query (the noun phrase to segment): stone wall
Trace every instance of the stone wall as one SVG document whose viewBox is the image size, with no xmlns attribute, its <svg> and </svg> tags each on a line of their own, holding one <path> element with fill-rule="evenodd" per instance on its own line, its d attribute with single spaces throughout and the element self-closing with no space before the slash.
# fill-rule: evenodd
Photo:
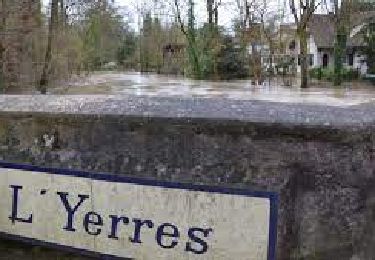
<svg viewBox="0 0 375 260">
<path fill-rule="evenodd" d="M 371 260 L 375 254 L 374 248 L 375 238 L 374 111 L 372 104 L 349 108 L 337 108 L 317 106 L 289 105 L 253 102 L 197 100 L 188 113 L 181 116 L 182 107 L 173 106 L 175 117 L 152 115 L 144 108 L 151 103 L 139 105 L 140 99 L 129 100 L 113 99 L 109 101 L 98 100 L 93 103 L 78 98 L 67 99 L 63 110 L 55 98 L 50 97 L 50 101 L 40 107 L 20 109 L 16 98 L 0 100 L 0 152 L 0 160 L 52 167 L 69 168 L 135 176 L 153 179 L 246 188 L 258 190 L 276 191 L 280 194 L 278 232 L 278 259 L 356 259 Z M 212 109 L 213 103 L 232 108 L 233 118 L 215 116 L 209 117 L 209 111 L 200 117 L 192 116 L 201 105 Z M 165 100 L 152 110 L 156 113 L 164 114 L 162 110 L 172 110 L 171 101 Z M 303 111 L 294 118 L 294 123 L 286 117 L 275 120 L 285 111 L 298 111 Z M 265 118 L 257 117 L 263 113 L 268 114 L 271 109 L 277 109 L 278 115 Z M 118 112 L 133 101 L 138 104 L 132 111 Z M 34 111 L 45 109 L 50 105 L 61 113 Z M 189 100 L 180 100 L 177 104 L 184 107 Z M 324 113 L 337 115 L 329 121 Z M 304 115 L 317 115 L 307 122 Z M 248 108 L 247 112 L 238 112 L 238 107 Z M 42 98 L 29 100 L 33 102 L 43 102 Z M 258 111 L 264 105 L 267 111 Z M 325 117 L 326 123 L 319 123 Z M 359 119 L 355 117 L 359 114 L 363 116 Z"/>
</svg>

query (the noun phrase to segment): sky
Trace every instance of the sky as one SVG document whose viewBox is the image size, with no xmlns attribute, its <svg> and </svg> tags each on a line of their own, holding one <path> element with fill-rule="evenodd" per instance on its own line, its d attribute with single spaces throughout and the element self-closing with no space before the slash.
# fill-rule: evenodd
<svg viewBox="0 0 375 260">
<path fill-rule="evenodd" d="M 136 10 L 145 10 L 145 8 L 142 8 L 142 3 L 146 6 L 152 6 L 153 0 L 115 0 L 115 5 L 119 7 L 120 11 L 124 18 L 135 30 L 139 30 L 139 13 L 141 13 Z M 233 0 L 222 0 L 222 4 L 219 9 L 219 21 L 220 25 L 228 29 L 232 28 L 232 21 L 239 13 Z M 201 23 L 207 20 L 206 19 L 205 4 L 206 0 L 196 0 L 196 5 L 195 10 L 197 23 Z M 171 13 L 173 9 L 173 0 L 169 0 L 165 1 L 158 1 L 161 2 L 167 2 L 166 7 L 158 9 L 158 13 L 165 19 L 174 19 Z M 281 9 L 287 0 L 266 0 L 268 6 L 276 13 L 282 14 L 276 10 Z M 45 7 L 50 3 L 50 0 L 43 0 Z M 181 3 L 187 3 L 187 0 L 180 0 Z M 182 13 L 186 13 L 186 11 L 182 11 Z"/>
<path fill-rule="evenodd" d="M 142 6 L 142 2 L 147 6 L 152 6 L 152 0 L 115 0 L 116 5 L 124 8 L 129 10 L 133 15 L 133 26 L 138 28 L 138 16 L 139 12 L 137 12 L 137 7 Z M 234 16 L 233 15 L 234 10 L 229 10 L 234 8 L 224 7 L 220 8 L 219 12 L 221 25 L 228 27 L 230 24 Z M 205 0 L 198 0 L 195 9 L 196 15 L 196 19 L 198 23 L 206 20 L 205 5 Z M 173 1 L 169 0 L 170 1 L 165 1 L 166 3 L 164 8 L 161 8 L 164 10 L 156 11 L 167 19 L 172 19 L 173 15 L 171 15 L 173 8 Z M 180 0 L 181 3 L 186 3 L 186 0 Z M 229 0 L 223 0 L 224 3 Z M 185 16 L 187 15 L 182 15 Z"/>
<path fill-rule="evenodd" d="M 227 29 L 232 28 L 233 23 L 233 19 L 239 15 L 239 12 L 235 3 L 235 0 L 221 0 L 222 4 L 219 9 L 219 25 L 223 26 Z M 115 0 L 116 5 L 120 6 L 126 9 L 133 14 L 132 20 L 132 25 L 134 28 L 138 28 L 138 17 L 137 6 L 141 6 L 142 2 L 148 5 L 152 4 L 153 0 Z M 207 20 L 206 13 L 206 0 L 195 0 L 196 4 L 195 8 L 196 20 L 198 24 Z M 269 9 L 276 13 L 282 14 L 277 10 L 281 9 L 287 0 L 265 0 Z M 167 18 L 169 13 L 170 19 L 175 17 L 170 15 L 170 14 L 174 8 L 173 5 L 174 0 L 168 0 L 163 2 L 170 2 L 164 9 L 165 15 Z M 187 0 L 178 0 L 182 3 L 187 3 Z M 184 14 L 186 18 L 186 10 L 181 12 Z M 288 6 L 286 9 L 288 10 Z M 264 0 L 257 0 L 262 1 Z"/>
</svg>

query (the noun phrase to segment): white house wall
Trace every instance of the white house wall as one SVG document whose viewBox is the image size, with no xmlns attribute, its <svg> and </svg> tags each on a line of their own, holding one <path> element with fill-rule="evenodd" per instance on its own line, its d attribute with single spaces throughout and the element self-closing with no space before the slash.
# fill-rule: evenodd
<svg viewBox="0 0 375 260">
<path fill-rule="evenodd" d="M 313 60 L 314 60 L 312 68 L 313 67 L 317 67 L 319 66 L 319 62 L 318 49 L 313 37 L 311 35 L 309 38 L 309 53 L 312 54 L 313 54 Z"/>
<path fill-rule="evenodd" d="M 328 56 L 328 64 L 327 68 L 332 68 L 334 65 L 334 54 L 333 50 L 332 50 L 322 49 L 324 50 L 320 50 L 319 53 L 318 58 L 319 56 L 319 62 L 317 67 L 322 67 L 323 65 L 323 58 L 324 54 L 327 54 Z"/>
<path fill-rule="evenodd" d="M 312 67 L 319 67 L 320 65 L 321 58 L 319 55 L 318 48 L 313 37 L 312 38 L 311 34 L 308 40 L 308 54 L 313 54 L 314 63 L 313 66 L 309 66 Z M 300 43 L 298 37 L 296 40 L 296 51 L 295 53 L 299 54 L 300 52 Z M 301 71 L 301 66 L 298 65 L 298 62 L 297 65 L 297 72 L 300 73 Z M 308 64 L 310 64 L 309 62 Z"/>
<path fill-rule="evenodd" d="M 367 73 L 367 71 L 366 56 L 364 55 L 358 54 L 356 53 L 354 57 L 353 64 L 353 68 L 356 69 L 363 75 Z"/>
</svg>

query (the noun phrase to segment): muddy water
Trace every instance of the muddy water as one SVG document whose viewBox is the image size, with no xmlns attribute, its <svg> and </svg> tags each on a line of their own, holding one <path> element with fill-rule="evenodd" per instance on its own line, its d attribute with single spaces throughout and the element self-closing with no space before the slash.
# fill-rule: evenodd
<svg viewBox="0 0 375 260">
<path fill-rule="evenodd" d="M 314 84 L 308 89 L 301 89 L 297 87 L 284 86 L 282 81 L 267 83 L 260 85 L 255 85 L 249 80 L 223 81 L 201 81 L 188 79 L 180 77 L 151 74 L 113 72 L 107 73 L 95 73 L 85 77 L 77 78 L 63 87 L 54 88 L 51 92 L 54 94 L 103 94 L 126 95 L 172 96 L 183 97 L 201 97 L 205 98 L 218 97 L 242 100 L 264 100 L 277 102 L 310 103 L 326 104 L 334 106 L 348 106 L 375 101 L 375 87 L 365 83 L 346 83 L 339 88 L 332 87 L 329 83 L 323 84 Z"/>
</svg>

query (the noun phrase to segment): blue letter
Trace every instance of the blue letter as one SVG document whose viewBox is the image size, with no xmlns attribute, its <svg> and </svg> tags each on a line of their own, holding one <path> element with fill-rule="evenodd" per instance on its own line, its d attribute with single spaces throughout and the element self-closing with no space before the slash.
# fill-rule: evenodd
<svg viewBox="0 0 375 260">
<path fill-rule="evenodd" d="M 134 224 L 135 222 L 134 236 L 133 238 L 129 238 L 132 243 L 142 243 L 140 239 L 141 228 L 143 225 L 147 225 L 148 228 L 153 228 L 154 225 L 152 221 L 150 220 L 133 219 Z"/>
<path fill-rule="evenodd" d="M 98 228 L 94 231 L 90 231 L 89 226 L 89 224 L 92 224 L 96 226 L 103 226 L 103 221 L 101 216 L 95 212 L 88 212 L 85 216 L 84 218 L 83 225 L 85 229 L 88 234 L 97 236 L 98 235 L 101 233 L 101 229 L 99 228 Z M 91 216 L 93 217 L 92 219 L 91 217 Z M 94 219 L 93 219 L 94 217 L 96 218 Z"/>
<path fill-rule="evenodd" d="M 25 219 L 18 217 L 18 191 L 22 189 L 24 187 L 20 186 L 10 185 L 10 189 L 11 187 L 13 189 L 12 208 L 12 212 L 10 217 L 9 218 L 12 222 L 14 225 L 16 221 L 26 223 L 32 223 L 32 215 L 31 213 L 28 219 Z"/>
<path fill-rule="evenodd" d="M 121 220 L 123 224 L 129 224 L 129 218 L 122 216 L 120 217 L 116 215 L 109 215 L 109 216 L 112 220 L 111 228 L 111 232 L 108 237 L 113 239 L 118 240 L 117 232 L 118 226 L 118 224 Z"/>
<path fill-rule="evenodd" d="M 160 247 L 168 249 L 173 248 L 178 244 L 179 232 L 177 227 L 173 225 L 168 223 L 165 223 L 160 226 L 159 226 L 157 230 L 156 237 L 157 242 Z M 172 244 L 168 245 L 163 244 L 163 237 L 168 237 L 173 238 L 171 243 Z M 168 232 L 164 230 L 168 227 L 172 228 L 172 232 Z"/>
<path fill-rule="evenodd" d="M 89 196 L 87 195 L 79 195 L 77 196 L 81 199 L 80 200 L 76 206 L 72 209 L 72 208 L 69 203 L 67 197 L 69 194 L 65 192 L 57 192 L 58 196 L 59 195 L 62 202 L 63 203 L 68 214 L 68 220 L 66 226 L 62 229 L 64 229 L 68 231 L 75 232 L 75 230 L 73 227 L 73 217 L 78 208 L 84 201 L 85 200 L 89 198 Z"/>
<path fill-rule="evenodd" d="M 188 242 L 186 245 L 186 249 L 185 250 L 189 252 L 189 251 L 194 253 L 197 254 L 203 254 L 207 252 L 208 248 L 208 246 L 206 242 L 202 239 L 198 237 L 197 237 L 196 233 L 202 233 L 204 237 L 208 237 L 211 232 L 214 231 L 210 228 L 211 229 L 194 228 L 190 228 L 192 229 L 189 229 L 188 234 L 189 237 L 192 242 Z M 196 245 L 200 245 L 201 246 L 201 250 L 197 250 L 196 246 L 192 247 L 192 243 L 193 241 Z"/>
</svg>

